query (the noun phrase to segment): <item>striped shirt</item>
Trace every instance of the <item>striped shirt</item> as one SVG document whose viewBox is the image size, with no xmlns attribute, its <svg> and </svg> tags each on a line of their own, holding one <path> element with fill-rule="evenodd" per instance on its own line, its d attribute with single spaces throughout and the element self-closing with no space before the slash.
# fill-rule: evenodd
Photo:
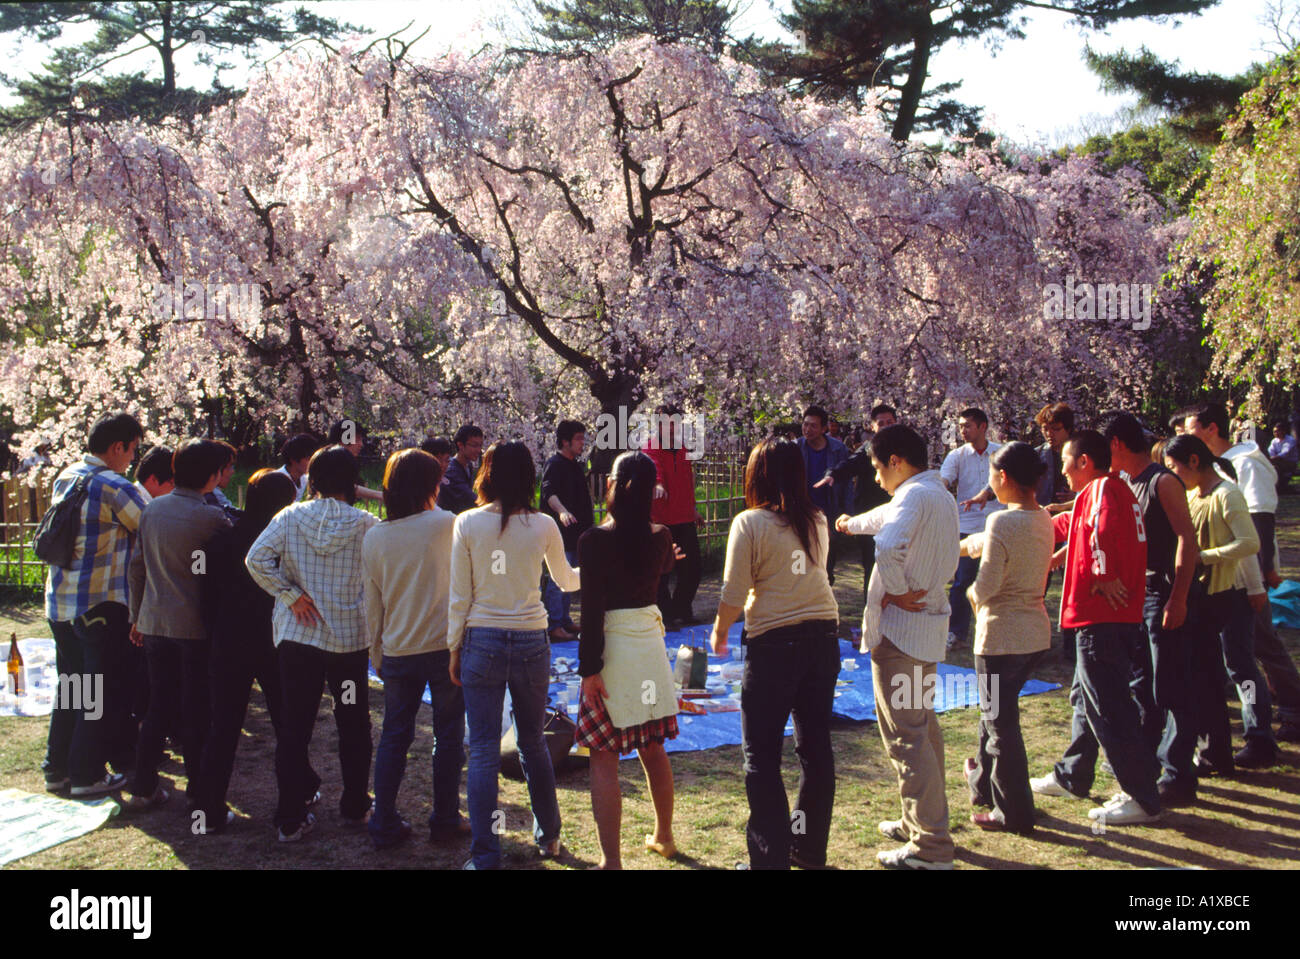
<svg viewBox="0 0 1300 959">
<path fill-rule="evenodd" d="M 45 591 L 46 617 L 53 622 L 70 622 L 102 602 L 129 603 L 128 567 L 133 539 L 145 502 L 131 481 L 111 470 L 99 457 L 86 453 L 82 462 L 66 468 L 55 478 L 53 501 L 59 502 L 81 478 L 99 468 L 86 485 L 86 497 L 81 510 L 79 527 L 71 566 L 67 568 L 48 566 Z"/>
<path fill-rule="evenodd" d="M 903 653 L 926 663 L 944 660 L 950 610 L 945 587 L 956 571 L 960 549 L 957 504 L 935 470 L 926 470 L 907 479 L 896 489 L 889 503 L 848 520 L 850 534 L 876 536 L 876 562 L 869 581 L 867 602 L 863 613 L 862 651 L 867 652 L 886 638 Z M 894 605 L 881 609 L 884 594 L 903 594 L 919 589 L 926 590 L 923 610 L 912 613 Z"/>
</svg>

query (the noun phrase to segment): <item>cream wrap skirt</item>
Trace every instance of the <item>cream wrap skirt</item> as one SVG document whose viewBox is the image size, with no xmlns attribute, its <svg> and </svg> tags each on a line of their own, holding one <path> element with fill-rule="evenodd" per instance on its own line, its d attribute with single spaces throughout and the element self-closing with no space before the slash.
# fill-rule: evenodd
<svg viewBox="0 0 1300 959">
<path fill-rule="evenodd" d="M 605 643 L 601 676 L 608 694 L 605 704 L 611 722 L 616 728 L 625 729 L 677 714 L 678 709 L 673 677 L 664 642 L 665 630 L 658 606 L 650 605 L 645 607 L 607 610 L 604 621 Z"/>
</svg>

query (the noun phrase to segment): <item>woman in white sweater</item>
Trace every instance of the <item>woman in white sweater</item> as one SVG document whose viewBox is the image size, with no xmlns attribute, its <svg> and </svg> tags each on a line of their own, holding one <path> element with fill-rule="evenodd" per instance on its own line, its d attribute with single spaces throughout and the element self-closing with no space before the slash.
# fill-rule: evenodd
<svg viewBox="0 0 1300 959">
<path fill-rule="evenodd" d="M 1028 774 L 1026 751 L 1019 721 L 1018 696 L 1031 670 L 1050 645 L 1050 624 L 1043 600 L 1054 544 L 1052 519 L 1036 500 L 1036 489 L 1046 467 L 1034 449 L 1021 441 L 1004 445 L 990 459 L 989 484 L 997 498 L 1007 509 L 990 515 L 983 537 L 968 537 L 962 544 L 963 555 L 982 556 L 977 576 L 967 593 L 976 617 L 975 662 L 979 682 L 981 711 L 977 758 L 967 758 L 965 768 L 973 805 L 992 808 L 972 814 L 971 821 L 984 830 L 1008 830 L 1027 835 L 1034 827 L 1034 805 Z"/>
<path fill-rule="evenodd" d="M 442 470 L 436 458 L 421 450 L 405 448 L 389 457 L 382 482 L 386 520 L 366 533 L 362 549 L 365 578 L 366 624 L 372 662 L 384 683 L 384 726 L 376 754 L 374 774 L 375 808 L 368 827 L 375 848 L 392 846 L 407 839 L 412 829 L 397 813 L 396 800 L 415 731 L 415 721 L 426 686 L 430 690 L 435 740 L 433 756 L 433 801 L 429 824 L 431 842 L 451 839 L 468 830 L 458 814 L 460 773 L 464 758 L 464 698 L 461 689 L 450 681 L 446 628 L 454 515 L 435 506 Z"/>
<path fill-rule="evenodd" d="M 559 855 L 561 820 L 556 797 L 554 773 L 543 732 L 550 673 L 550 649 L 546 634 L 547 618 L 539 587 L 543 559 L 553 580 L 567 593 L 580 589 L 579 573 L 566 562 L 561 534 L 555 520 L 532 507 L 536 478 L 534 462 L 524 443 L 511 441 L 495 444 L 486 452 L 476 485 L 479 507 L 457 515 L 454 525 L 447 635 L 452 682 L 463 685 L 470 740 L 467 797 L 472 835 L 470 870 L 500 867 L 500 814 L 497 807 L 501 719 L 506 688 L 510 690 L 521 760 L 534 817 L 534 836 L 542 858 Z"/>
</svg>

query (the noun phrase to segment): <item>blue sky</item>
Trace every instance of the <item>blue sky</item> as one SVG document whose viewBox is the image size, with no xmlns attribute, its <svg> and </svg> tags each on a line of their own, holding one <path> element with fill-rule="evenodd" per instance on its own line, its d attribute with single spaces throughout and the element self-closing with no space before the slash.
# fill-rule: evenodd
<svg viewBox="0 0 1300 959">
<path fill-rule="evenodd" d="M 1271 31 L 1262 21 L 1270 0 L 1226 0 L 1201 17 L 1186 18 L 1179 24 L 1144 21 L 1118 26 L 1105 33 L 1082 32 L 1059 13 L 1034 11 L 1023 41 L 1006 40 L 995 52 L 983 40 L 944 49 L 931 63 L 931 82 L 964 81 L 957 98 L 984 107 L 986 125 L 1022 144 L 1054 146 L 1080 140 L 1083 134 L 1110 125 L 1133 98 L 1101 93 L 1096 78 L 1084 67 L 1081 56 L 1085 41 L 1106 52 L 1124 48 L 1134 52 L 1143 43 L 1161 57 L 1179 60 L 1186 69 L 1231 73 L 1241 71 L 1254 61 L 1267 59 Z M 430 32 L 416 48 L 431 55 L 451 47 L 473 49 L 499 37 L 517 17 L 521 0 L 334 0 L 304 4 L 317 12 L 368 27 L 380 34 L 394 32 L 413 20 L 412 35 L 428 27 Z M 783 0 L 750 0 L 739 19 L 739 32 L 774 38 L 786 37 L 775 18 L 778 11 L 789 7 Z M 11 39 L 0 44 L 11 74 L 22 74 L 37 69 L 50 50 L 29 41 L 21 43 Z M 196 86 L 207 86 L 208 76 L 181 62 L 181 77 Z M 141 69 L 156 66 L 148 58 L 121 61 L 114 67 Z M 238 69 L 224 76 L 225 83 L 242 83 L 247 70 Z"/>
</svg>

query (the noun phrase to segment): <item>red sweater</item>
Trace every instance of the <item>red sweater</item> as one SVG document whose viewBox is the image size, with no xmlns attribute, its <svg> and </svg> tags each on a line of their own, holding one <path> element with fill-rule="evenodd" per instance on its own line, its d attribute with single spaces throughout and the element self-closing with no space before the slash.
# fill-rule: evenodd
<svg viewBox="0 0 1300 959">
<path fill-rule="evenodd" d="M 652 441 L 643 451 L 655 462 L 658 483 L 664 487 L 667 493 L 667 497 L 653 500 L 651 516 L 652 522 L 664 525 L 674 525 L 695 522 L 696 506 L 692 462 L 686 457 L 687 449 L 668 450 L 656 448 Z"/>
<path fill-rule="evenodd" d="M 1138 623 L 1142 621 L 1145 592 L 1146 536 L 1139 504 L 1127 483 L 1114 474 L 1093 480 L 1079 495 L 1069 513 L 1060 514 L 1053 520 L 1057 541 L 1067 541 L 1067 552 L 1061 608 L 1061 626 L 1069 628 L 1105 623 Z M 1094 583 L 1117 579 L 1128 589 L 1127 605 L 1115 610 L 1102 595 L 1091 592 Z"/>
</svg>

